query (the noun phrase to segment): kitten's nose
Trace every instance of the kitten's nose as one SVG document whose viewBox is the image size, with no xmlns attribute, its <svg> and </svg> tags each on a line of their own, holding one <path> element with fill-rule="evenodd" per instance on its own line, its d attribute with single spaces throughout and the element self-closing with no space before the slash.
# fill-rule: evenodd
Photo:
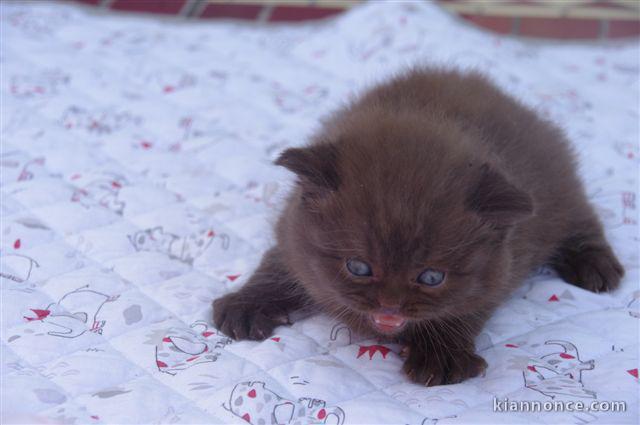
<svg viewBox="0 0 640 425">
<path fill-rule="evenodd" d="M 380 295 L 378 297 L 378 301 L 381 307 L 385 309 L 386 310 L 398 311 L 400 307 L 400 302 L 398 299 Z"/>
</svg>

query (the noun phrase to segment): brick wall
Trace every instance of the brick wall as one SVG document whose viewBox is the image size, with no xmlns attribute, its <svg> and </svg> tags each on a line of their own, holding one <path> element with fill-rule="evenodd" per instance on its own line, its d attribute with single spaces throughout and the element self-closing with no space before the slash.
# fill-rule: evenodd
<svg viewBox="0 0 640 425">
<path fill-rule="evenodd" d="M 432 0 L 448 10 L 473 24 L 498 33 L 532 37 L 563 39 L 601 39 L 627 37 L 636 37 L 640 35 L 640 0 Z M 96 7 L 127 12 L 139 12 L 169 15 L 180 15 L 190 19 L 206 19 L 227 18 L 271 22 L 298 21 L 327 18 L 336 15 L 365 0 L 70 0 Z"/>
</svg>

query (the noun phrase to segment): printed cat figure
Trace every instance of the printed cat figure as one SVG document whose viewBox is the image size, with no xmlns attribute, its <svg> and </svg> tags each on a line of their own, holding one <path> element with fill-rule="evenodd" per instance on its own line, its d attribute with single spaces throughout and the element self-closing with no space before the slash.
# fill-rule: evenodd
<svg viewBox="0 0 640 425">
<path fill-rule="evenodd" d="M 343 424 L 345 420 L 345 413 L 340 407 L 327 407 L 325 402 L 319 399 L 301 398 L 296 401 L 284 399 L 266 387 L 264 382 L 254 381 L 256 382 L 243 382 L 236 385 L 231 392 L 229 400 L 229 406 L 223 405 L 224 408 L 253 425 L 278 424 L 302 425 L 307 424 Z"/>
<path fill-rule="evenodd" d="M 107 303 L 116 301 L 120 295 L 112 296 L 89 289 L 89 284 L 64 295 L 58 302 L 49 304 L 43 309 L 30 309 L 30 313 L 22 317 L 29 322 L 38 320 L 51 325 L 56 329 L 46 333 L 49 335 L 67 338 L 75 338 L 80 336 L 87 331 L 102 334 L 106 321 L 100 320 L 98 316 L 103 306 Z M 84 311 L 77 311 L 77 306 L 82 306 Z"/>
<path fill-rule="evenodd" d="M 552 398 L 558 395 L 565 395 L 584 398 L 596 398 L 596 392 L 584 388 L 582 381 L 582 371 L 594 369 L 595 365 L 594 360 L 580 361 L 576 346 L 569 342 L 552 340 L 545 343 L 563 346 L 563 352 L 549 354 L 536 359 L 531 359 L 523 373 L 526 387 L 532 389 Z"/>
<path fill-rule="evenodd" d="M 156 364 L 159 371 L 171 375 L 176 375 L 178 371 L 184 370 L 198 364 L 215 362 L 221 353 L 213 350 L 221 349 L 232 342 L 231 338 L 226 337 L 215 330 L 209 330 L 206 323 L 199 321 L 191 325 L 191 329 L 177 328 L 169 330 L 166 335 L 162 340 L 160 344 L 156 345 L 155 351 Z"/>
<path fill-rule="evenodd" d="M 160 252 L 168 255 L 170 259 L 175 259 L 183 262 L 192 265 L 195 259 L 204 253 L 211 243 L 216 235 L 214 231 L 209 229 L 196 233 L 192 233 L 184 238 L 172 233 L 164 232 L 162 227 L 158 226 L 153 228 L 140 231 L 128 236 L 129 240 L 137 251 L 141 251 Z M 229 239 L 227 235 L 223 234 L 218 236 L 222 241 L 222 245 L 223 249 L 228 249 Z"/>
<path fill-rule="evenodd" d="M 126 204 L 118 198 L 122 187 L 129 184 L 124 177 L 117 175 L 111 176 L 107 175 L 91 181 L 84 186 L 75 190 L 71 199 L 72 202 L 78 202 L 85 207 L 88 208 L 95 205 L 99 205 L 112 211 L 121 216 Z"/>
<path fill-rule="evenodd" d="M 46 70 L 35 75 L 16 75 L 11 78 L 10 91 L 13 96 L 20 98 L 29 98 L 51 96 L 57 94 L 60 87 L 68 84 L 71 77 L 59 70 Z"/>
<path fill-rule="evenodd" d="M 116 112 L 108 110 L 96 110 L 92 111 L 76 106 L 71 106 L 62 114 L 61 123 L 66 129 L 83 129 L 91 133 L 104 134 L 108 134 L 130 125 L 138 125 L 141 120 L 138 116 L 134 116 L 127 112 Z"/>
</svg>

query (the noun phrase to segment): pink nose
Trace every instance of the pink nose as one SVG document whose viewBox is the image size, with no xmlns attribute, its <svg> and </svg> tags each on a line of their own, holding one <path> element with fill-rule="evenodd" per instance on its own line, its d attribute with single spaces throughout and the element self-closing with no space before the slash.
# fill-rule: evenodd
<svg viewBox="0 0 640 425">
<path fill-rule="evenodd" d="M 380 306 L 386 309 L 390 309 L 395 310 L 399 309 L 400 305 L 400 303 L 398 300 L 394 299 L 387 298 L 379 295 L 378 299 Z"/>
</svg>

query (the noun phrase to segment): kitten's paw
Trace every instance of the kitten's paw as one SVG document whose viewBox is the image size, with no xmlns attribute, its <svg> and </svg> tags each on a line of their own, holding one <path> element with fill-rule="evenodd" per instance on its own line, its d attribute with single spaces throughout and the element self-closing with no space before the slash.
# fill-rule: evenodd
<svg viewBox="0 0 640 425">
<path fill-rule="evenodd" d="M 273 304 L 266 304 L 244 299 L 241 293 L 231 293 L 213 302 L 213 320 L 216 328 L 226 335 L 237 340 L 247 339 L 254 340 L 262 340 L 272 335 L 274 328 L 281 325 L 288 324 L 289 321 L 287 313 Z"/>
<path fill-rule="evenodd" d="M 564 258 L 563 263 L 556 266 L 556 268 L 563 279 L 575 285 L 594 292 L 607 292 L 616 289 L 619 285 L 619 283 L 624 274 L 624 269 L 610 249 L 590 248 L 584 250 L 572 253 Z"/>
<path fill-rule="evenodd" d="M 410 349 L 408 352 L 408 357 L 404 364 L 403 368 L 405 372 L 412 381 L 427 386 L 433 386 L 459 383 L 467 379 L 483 374 L 487 367 L 487 363 L 483 358 L 472 352 L 465 351 L 447 354 L 443 356 L 443 353 L 425 353 L 420 350 Z"/>
</svg>

